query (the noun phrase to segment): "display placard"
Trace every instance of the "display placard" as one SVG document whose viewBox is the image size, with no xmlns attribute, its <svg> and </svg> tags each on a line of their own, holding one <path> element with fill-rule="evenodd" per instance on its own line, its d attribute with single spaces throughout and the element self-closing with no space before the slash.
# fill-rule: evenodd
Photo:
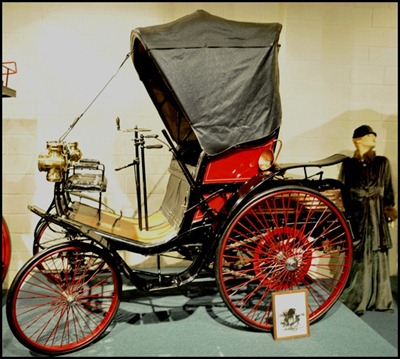
<svg viewBox="0 0 400 359">
<path fill-rule="evenodd" d="M 305 337 L 310 336 L 310 329 L 308 313 L 308 290 L 289 290 L 291 291 L 274 292 L 272 295 L 273 321 L 273 332 L 275 340 L 280 340 L 292 338 Z"/>
</svg>

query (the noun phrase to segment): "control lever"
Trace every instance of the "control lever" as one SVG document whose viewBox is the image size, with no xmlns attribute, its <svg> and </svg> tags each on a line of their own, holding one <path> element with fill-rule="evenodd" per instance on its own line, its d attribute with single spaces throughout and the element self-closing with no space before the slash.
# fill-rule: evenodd
<svg viewBox="0 0 400 359">
<path fill-rule="evenodd" d="M 136 159 L 131 163 L 129 164 L 115 169 L 115 171 L 119 171 L 121 170 L 137 164 L 140 162 Z"/>
<path fill-rule="evenodd" d="M 157 145 L 145 145 L 144 148 L 147 149 L 159 149 L 163 147 L 163 145 L 159 144 L 155 144 Z"/>
</svg>

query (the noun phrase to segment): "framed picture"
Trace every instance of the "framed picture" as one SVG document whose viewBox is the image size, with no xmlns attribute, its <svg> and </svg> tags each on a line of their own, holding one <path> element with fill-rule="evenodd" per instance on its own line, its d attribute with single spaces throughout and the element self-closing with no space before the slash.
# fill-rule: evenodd
<svg viewBox="0 0 400 359">
<path fill-rule="evenodd" d="M 275 340 L 280 340 L 292 338 L 305 337 L 310 336 L 310 329 L 308 313 L 308 290 L 292 290 L 290 291 L 274 292 L 272 295 L 273 325 L 273 334 Z"/>
</svg>

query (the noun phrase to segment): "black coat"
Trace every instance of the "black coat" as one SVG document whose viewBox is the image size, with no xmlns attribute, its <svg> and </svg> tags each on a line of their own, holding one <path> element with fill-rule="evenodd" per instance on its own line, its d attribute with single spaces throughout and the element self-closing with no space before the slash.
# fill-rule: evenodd
<svg viewBox="0 0 400 359">
<path fill-rule="evenodd" d="M 354 254 L 361 253 L 366 242 L 370 243 L 373 251 L 386 251 L 393 247 L 388 225 L 388 219 L 385 213 L 388 209 L 392 209 L 395 205 L 394 192 L 392 182 L 390 163 L 386 157 L 382 156 L 378 156 L 371 150 L 361 158 L 356 151 L 354 158 L 348 158 L 342 163 L 339 178 L 345 185 L 348 192 L 344 202 L 346 211 L 350 216 L 350 220 L 354 236 Z"/>
</svg>

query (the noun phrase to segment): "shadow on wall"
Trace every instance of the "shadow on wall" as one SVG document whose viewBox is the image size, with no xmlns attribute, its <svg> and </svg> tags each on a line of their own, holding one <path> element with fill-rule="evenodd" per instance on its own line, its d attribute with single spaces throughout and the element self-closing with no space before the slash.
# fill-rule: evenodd
<svg viewBox="0 0 400 359">
<path fill-rule="evenodd" d="M 336 153 L 340 153 L 352 157 L 355 149 L 352 140 L 352 136 L 354 129 L 361 125 L 366 124 L 370 125 L 378 134 L 376 151 L 378 155 L 382 155 L 388 157 L 391 163 L 394 188 L 397 194 L 398 184 L 397 172 L 398 166 L 397 148 L 398 138 L 398 117 L 395 115 L 386 115 L 370 109 L 354 111 L 347 111 L 320 126 L 313 127 L 311 130 L 299 133 L 294 137 L 284 141 L 282 150 L 278 159 L 278 163 L 289 162 L 311 161 L 324 158 Z M 327 174 L 337 177 L 340 166 L 332 166 L 336 169 L 328 169 Z M 285 138 L 284 128 L 282 128 L 280 134 L 281 138 Z"/>
</svg>

